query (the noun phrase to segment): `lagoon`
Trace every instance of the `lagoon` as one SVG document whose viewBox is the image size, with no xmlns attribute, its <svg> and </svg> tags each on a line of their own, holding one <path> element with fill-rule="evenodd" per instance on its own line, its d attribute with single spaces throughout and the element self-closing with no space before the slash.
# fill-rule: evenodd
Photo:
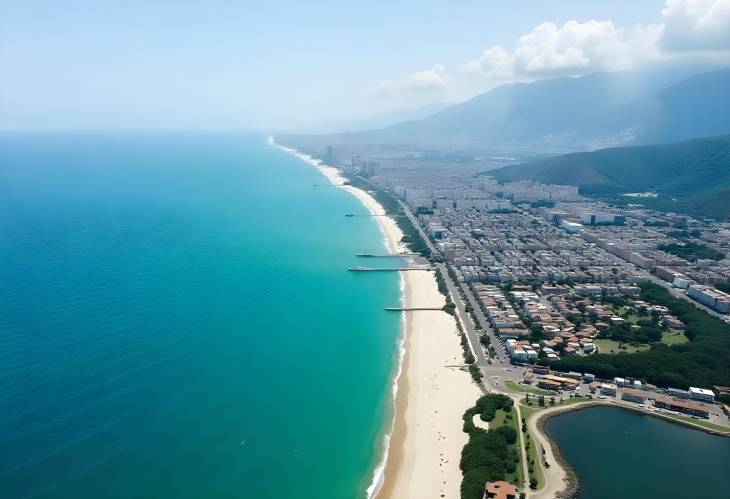
<svg viewBox="0 0 730 499">
<path fill-rule="evenodd" d="M 605 407 L 593 407 L 554 416 L 545 422 L 545 428 L 550 438 L 558 443 L 562 456 L 577 474 L 581 488 L 579 499 L 637 499 L 679 497 L 730 497 L 730 475 L 727 470 L 730 459 L 730 438 L 712 435 L 658 418 L 619 408 Z"/>
</svg>

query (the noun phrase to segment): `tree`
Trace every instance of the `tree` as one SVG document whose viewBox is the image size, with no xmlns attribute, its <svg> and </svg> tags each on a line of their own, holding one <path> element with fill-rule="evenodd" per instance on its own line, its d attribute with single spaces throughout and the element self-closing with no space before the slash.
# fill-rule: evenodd
<svg viewBox="0 0 730 499">
<path fill-rule="evenodd" d="M 537 487 L 538 483 L 536 478 L 535 477 L 531 477 L 529 482 L 530 486 L 530 488 L 534 490 L 538 488 Z"/>
<path fill-rule="evenodd" d="M 505 437 L 506 442 L 510 445 L 516 443 L 517 439 L 517 432 L 512 427 L 508 426 L 501 426 L 494 431 Z"/>
</svg>

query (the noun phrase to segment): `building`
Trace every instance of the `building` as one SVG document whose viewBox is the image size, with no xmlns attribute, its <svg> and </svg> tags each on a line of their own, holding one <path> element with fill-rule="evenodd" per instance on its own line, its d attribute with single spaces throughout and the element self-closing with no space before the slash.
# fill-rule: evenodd
<svg viewBox="0 0 730 499">
<path fill-rule="evenodd" d="M 710 410 L 704 404 L 670 397 L 657 397 L 655 401 L 655 406 L 661 408 L 683 413 L 708 419 Z"/>
<path fill-rule="evenodd" d="M 540 379 L 537 385 L 540 388 L 552 391 L 559 391 L 561 388 L 561 384 L 557 382 L 549 380 L 542 378 L 544 379 Z"/>
<path fill-rule="evenodd" d="M 616 385 L 607 383 L 602 383 L 601 386 L 600 391 L 601 395 L 610 396 L 612 397 L 616 395 L 617 391 L 617 389 Z"/>
<path fill-rule="evenodd" d="M 674 388 L 668 388 L 667 391 L 672 397 L 686 399 L 690 398 L 690 395 L 688 391 L 686 391 Z"/>
<path fill-rule="evenodd" d="M 485 486 L 485 492 L 483 498 L 485 499 L 489 498 L 500 499 L 515 499 L 517 496 L 517 491 L 515 486 L 505 481 L 496 481 L 494 482 L 487 482 Z"/>
<path fill-rule="evenodd" d="M 597 213 L 585 212 L 581 214 L 581 222 L 586 225 L 623 225 L 625 222 L 625 217 L 621 215 L 613 214 L 607 214 Z"/>
<path fill-rule="evenodd" d="M 714 287 L 705 285 L 693 284 L 688 287 L 688 295 L 697 301 L 721 313 L 730 313 L 730 295 L 717 290 Z"/>
<path fill-rule="evenodd" d="M 576 389 L 579 385 L 581 381 L 570 378 L 559 376 L 552 375 L 548 374 L 543 376 L 541 380 L 549 381 L 553 383 L 557 383 L 561 389 L 572 390 Z"/>
<path fill-rule="evenodd" d="M 624 388 L 621 398 L 623 400 L 637 403 L 641 404 L 645 403 L 648 397 L 646 393 L 642 391 L 629 388 Z"/>
<path fill-rule="evenodd" d="M 565 220 L 564 220 L 560 222 L 560 227 L 565 230 L 571 233 L 578 233 L 583 228 L 582 224 Z"/>
<path fill-rule="evenodd" d="M 705 389 L 694 387 L 689 387 L 689 394 L 691 399 L 696 400 L 713 403 L 715 396 L 712 390 Z"/>
</svg>

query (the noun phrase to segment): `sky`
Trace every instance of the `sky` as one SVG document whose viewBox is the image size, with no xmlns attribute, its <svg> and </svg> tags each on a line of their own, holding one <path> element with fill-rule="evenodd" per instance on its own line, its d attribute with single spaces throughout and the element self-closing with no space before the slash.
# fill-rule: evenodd
<svg viewBox="0 0 730 499">
<path fill-rule="evenodd" d="M 458 102 L 504 83 L 636 68 L 667 61 L 705 59 L 730 60 L 730 0 L 491 0 L 247 1 L 206 1 L 0 0 L 0 129 L 260 129 L 305 130 L 313 124 L 329 120 L 357 119 L 394 109 L 415 107 L 436 102 Z"/>
</svg>

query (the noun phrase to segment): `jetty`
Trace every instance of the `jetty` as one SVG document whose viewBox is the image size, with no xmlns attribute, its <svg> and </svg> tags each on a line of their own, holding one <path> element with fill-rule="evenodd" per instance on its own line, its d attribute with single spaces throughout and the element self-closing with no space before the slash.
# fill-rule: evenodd
<svg viewBox="0 0 730 499">
<path fill-rule="evenodd" d="M 388 311 L 396 311 L 400 312 L 417 311 L 443 311 L 443 307 L 386 307 L 385 310 Z"/>
<path fill-rule="evenodd" d="M 434 269 L 427 267 L 398 267 L 394 268 L 370 267 L 365 267 L 359 266 L 357 267 L 353 267 L 346 269 L 349 271 L 353 271 L 364 272 L 369 271 L 380 272 L 384 272 L 388 271 L 392 272 L 411 271 L 430 271 Z"/>
<path fill-rule="evenodd" d="M 371 258 L 402 258 L 415 257 L 420 255 L 412 253 L 394 254 L 377 254 L 363 253 L 359 253 L 355 255 L 356 257 Z"/>
<path fill-rule="evenodd" d="M 344 215 L 347 217 L 390 217 L 401 216 L 399 215 L 377 214 L 358 214 L 348 213 Z"/>
<path fill-rule="evenodd" d="M 394 218 L 403 217 L 407 215 L 399 214 L 358 214 L 348 213 L 344 215 L 347 217 L 389 217 Z"/>
</svg>

